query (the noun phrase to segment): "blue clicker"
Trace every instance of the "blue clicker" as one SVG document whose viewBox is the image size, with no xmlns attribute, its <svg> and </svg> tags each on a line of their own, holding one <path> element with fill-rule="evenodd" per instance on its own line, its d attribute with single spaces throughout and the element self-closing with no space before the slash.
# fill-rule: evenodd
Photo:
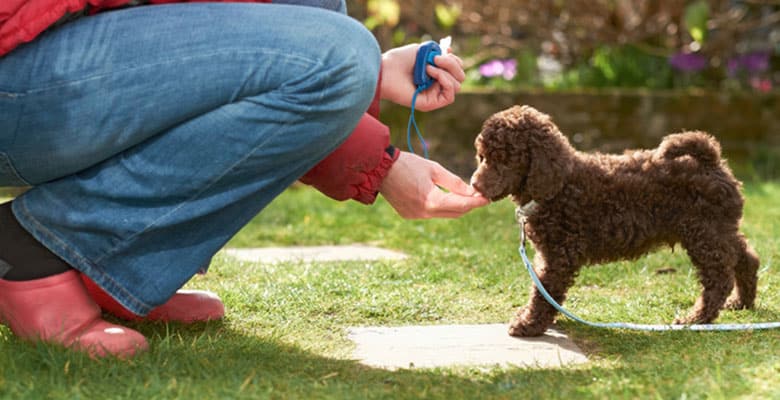
<svg viewBox="0 0 780 400">
<path fill-rule="evenodd" d="M 420 45 L 417 54 L 413 74 L 413 80 L 415 85 L 423 90 L 432 85 L 434 81 L 426 72 L 426 64 L 435 65 L 434 57 L 442 54 L 441 48 L 435 41 L 428 41 Z"/>
</svg>

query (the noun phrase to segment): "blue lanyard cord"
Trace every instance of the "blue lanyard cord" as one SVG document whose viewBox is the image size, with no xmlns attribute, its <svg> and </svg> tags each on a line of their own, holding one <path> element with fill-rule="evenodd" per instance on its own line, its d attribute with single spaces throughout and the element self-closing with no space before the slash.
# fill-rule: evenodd
<svg viewBox="0 0 780 400">
<path fill-rule="evenodd" d="M 417 125 L 414 114 L 415 110 L 415 105 L 418 94 L 426 88 L 423 86 L 419 86 L 416 90 L 412 98 L 410 110 L 410 115 L 408 124 L 407 129 L 407 144 L 409 149 L 411 153 L 415 154 L 411 141 L 411 129 L 414 125 L 415 132 L 423 148 L 423 153 L 425 158 L 428 159 L 429 158 L 428 151 L 428 147 Z"/>
<path fill-rule="evenodd" d="M 747 323 L 743 324 L 705 324 L 683 325 L 662 324 L 656 325 L 628 323 L 623 322 L 607 323 L 602 323 L 587 321 L 573 314 L 558 304 L 546 290 L 539 279 L 527 256 L 525 248 L 525 237 L 523 227 L 521 222 L 521 244 L 519 247 L 519 253 L 536 287 L 541 294 L 554 308 L 567 317 L 578 322 L 594 327 L 648 331 L 675 331 L 680 330 L 703 331 L 727 331 L 748 330 L 771 329 L 780 328 L 780 322 Z"/>
</svg>

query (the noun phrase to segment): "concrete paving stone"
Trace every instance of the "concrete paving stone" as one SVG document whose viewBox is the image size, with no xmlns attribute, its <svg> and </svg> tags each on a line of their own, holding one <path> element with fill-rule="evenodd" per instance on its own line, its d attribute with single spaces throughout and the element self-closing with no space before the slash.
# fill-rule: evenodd
<svg viewBox="0 0 780 400">
<path fill-rule="evenodd" d="M 507 335 L 507 324 L 481 324 L 479 325 L 445 325 L 390 327 L 357 327 L 349 329 L 348 336 L 356 345 L 353 355 L 355 359 L 368 366 L 390 369 L 409 368 L 425 368 L 459 366 L 499 366 L 504 367 L 515 366 L 537 368 L 553 368 L 588 362 L 587 358 L 573 341 L 560 331 L 548 330 L 543 336 L 530 338 L 517 338 Z"/>
<path fill-rule="evenodd" d="M 298 246 L 254 248 L 230 248 L 223 250 L 224 254 L 243 261 L 271 264 L 283 262 L 319 262 L 352 261 L 395 260 L 406 259 L 406 255 L 399 252 L 372 246 L 356 244 L 354 245 L 332 246 Z"/>
<path fill-rule="evenodd" d="M 567 336 L 557 330 L 548 330 L 543 336 L 532 338 L 517 338 L 507 335 L 507 324 L 483 324 L 479 325 L 448 325 L 385 327 L 355 327 L 349 329 L 349 337 L 356 345 L 353 357 L 368 366 L 391 369 L 460 366 L 516 366 L 538 368 L 548 368 L 588 362 L 587 358 Z M 344 246 L 307 246 L 248 248 L 229 248 L 222 251 L 227 255 L 243 261 L 271 264 L 283 262 L 317 262 L 390 259 L 399 260 L 408 257 L 403 253 L 360 244 Z"/>
</svg>

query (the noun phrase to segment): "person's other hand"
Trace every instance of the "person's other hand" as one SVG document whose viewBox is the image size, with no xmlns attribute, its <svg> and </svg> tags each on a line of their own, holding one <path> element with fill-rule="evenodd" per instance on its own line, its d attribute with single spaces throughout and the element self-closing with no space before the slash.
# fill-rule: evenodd
<svg viewBox="0 0 780 400">
<path fill-rule="evenodd" d="M 437 163 L 407 152 L 402 151 L 380 186 L 380 192 L 401 217 L 408 219 L 437 218 L 455 218 L 461 216 L 471 210 L 488 204 L 489 200 L 481 195 L 455 175 Z"/>
<path fill-rule="evenodd" d="M 416 88 L 413 81 L 413 71 L 419 44 L 412 44 L 386 51 L 382 57 L 382 78 L 380 90 L 380 97 L 398 104 L 409 107 Z M 415 108 L 424 111 L 434 110 L 448 105 L 454 102 L 456 93 L 460 92 L 461 84 L 465 79 L 462 60 L 451 52 L 434 57 L 435 66 L 427 65 L 425 70 L 435 81 L 430 87 L 418 94 L 416 101 Z"/>
</svg>

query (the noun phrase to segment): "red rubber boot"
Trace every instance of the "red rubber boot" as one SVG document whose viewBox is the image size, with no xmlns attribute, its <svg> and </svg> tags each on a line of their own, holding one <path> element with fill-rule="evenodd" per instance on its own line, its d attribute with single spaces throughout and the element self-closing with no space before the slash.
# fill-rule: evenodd
<svg viewBox="0 0 780 400">
<path fill-rule="evenodd" d="M 72 349 L 85 352 L 94 357 L 116 356 L 122 358 L 128 358 L 148 348 L 147 340 L 139 332 L 102 320 L 99 306 L 92 300 L 75 269 L 63 273 L 40 279 L 25 281 L 9 281 L 0 279 L 0 321 L 10 327 L 13 333 L 25 340 L 59 344 Z"/>
<path fill-rule="evenodd" d="M 190 323 L 218 320 L 224 317 L 225 310 L 224 305 L 217 295 L 208 291 L 190 290 L 180 290 L 165 303 L 153 309 L 149 314 L 144 317 L 136 315 L 125 308 L 115 300 L 84 274 L 80 275 L 90 295 L 99 306 L 105 311 L 120 318 L 131 321 L 156 321 Z"/>
</svg>

